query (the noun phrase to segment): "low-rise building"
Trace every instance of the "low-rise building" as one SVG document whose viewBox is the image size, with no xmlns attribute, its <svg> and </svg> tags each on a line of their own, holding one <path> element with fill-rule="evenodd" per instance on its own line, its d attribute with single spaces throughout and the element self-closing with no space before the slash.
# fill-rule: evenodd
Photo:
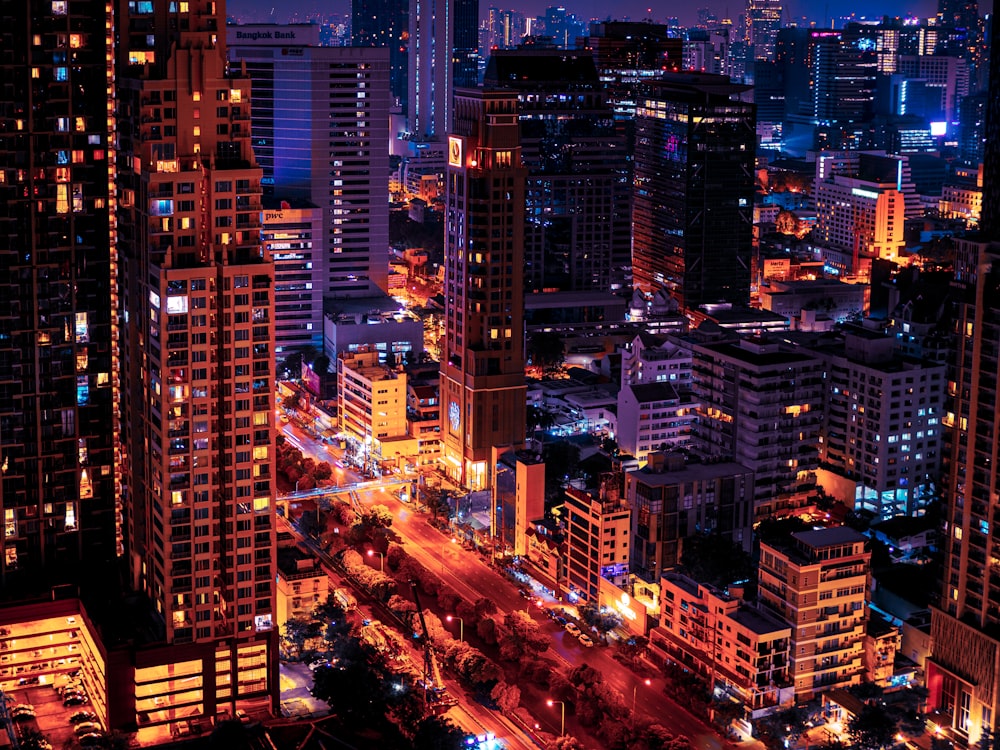
<svg viewBox="0 0 1000 750">
<path fill-rule="evenodd" d="M 891 688 L 896 670 L 896 659 L 900 649 L 901 637 L 900 629 L 878 614 L 873 612 L 869 617 L 863 644 L 864 681 L 873 683 L 883 688 Z"/>
<path fill-rule="evenodd" d="M 792 625 L 791 675 L 797 701 L 809 701 L 825 689 L 860 684 L 864 673 L 863 644 L 867 626 L 871 552 L 866 547 L 867 538 L 850 528 L 841 526 L 793 533 L 786 542 L 761 542 L 759 567 L 758 596 L 762 604 Z"/>
<path fill-rule="evenodd" d="M 277 557 L 277 595 L 276 610 L 277 624 L 281 629 L 291 619 L 296 618 L 309 617 L 316 607 L 326 602 L 330 592 L 329 577 L 316 558 L 306 553 L 296 545 L 279 546 Z"/>
<path fill-rule="evenodd" d="M 638 384 L 624 384 L 618 395 L 617 442 L 621 448 L 634 456 L 641 464 L 650 452 L 670 447 L 688 447 L 692 442 L 698 406 L 689 393 L 681 393 L 669 382 L 651 382 Z"/>
<path fill-rule="evenodd" d="M 407 438 L 407 375 L 402 369 L 379 364 L 381 354 L 377 349 L 366 347 L 354 352 L 342 352 L 337 361 L 340 430 L 352 444 L 352 452 L 364 469 L 371 469 L 393 456 L 383 450 L 383 443 Z M 408 454 L 409 446 L 394 452 L 398 454 Z"/>
<path fill-rule="evenodd" d="M 791 705 L 793 696 L 789 679 L 789 661 L 791 638 L 791 625 L 768 612 L 746 604 L 740 598 L 677 573 L 669 572 L 660 577 L 661 605 L 660 625 L 650 631 L 649 644 L 653 659 L 661 662 L 674 661 L 707 677 L 712 689 L 720 688 L 742 702 L 749 715 L 757 716 Z"/>
<path fill-rule="evenodd" d="M 747 553 L 751 551 L 753 515 L 753 471 L 745 466 L 731 462 L 714 462 L 688 461 L 683 453 L 654 452 L 649 455 L 646 467 L 626 473 L 625 493 L 632 515 L 632 544 L 631 571 L 650 583 L 659 580 L 661 573 L 679 564 L 684 539 L 698 534 L 713 533 L 742 546 Z"/>
<path fill-rule="evenodd" d="M 619 471 L 601 476 L 599 487 L 583 489 L 570 486 L 566 488 L 563 510 L 566 527 L 566 576 L 570 593 L 585 601 L 599 604 L 599 579 L 604 578 L 618 585 L 626 581 L 629 573 L 630 541 L 630 509 L 623 496 L 623 475 Z"/>
</svg>

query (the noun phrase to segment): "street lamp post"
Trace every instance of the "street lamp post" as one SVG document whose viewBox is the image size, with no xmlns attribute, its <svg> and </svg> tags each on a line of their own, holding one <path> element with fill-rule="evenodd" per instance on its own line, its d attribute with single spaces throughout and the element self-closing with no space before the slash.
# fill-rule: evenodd
<svg viewBox="0 0 1000 750">
<path fill-rule="evenodd" d="M 441 550 L 440 558 L 441 568 L 441 572 L 444 573 L 445 552 L 448 548 L 448 544 L 443 544 Z M 456 538 L 450 539 L 450 543 L 455 544 L 456 542 Z"/>
<path fill-rule="evenodd" d="M 636 683 L 633 688 L 633 694 L 632 717 L 632 729 L 634 730 L 635 726 L 636 714 L 637 688 L 639 683 Z M 645 679 L 643 683 L 647 686 L 651 685 L 651 679 Z"/>
<path fill-rule="evenodd" d="M 449 615 L 445 618 L 448 622 L 452 622 L 454 620 L 458 620 L 460 624 L 460 642 L 464 640 L 464 619 L 461 617 Z"/>
<path fill-rule="evenodd" d="M 549 699 L 546 704 L 550 707 L 557 703 L 561 705 L 561 729 L 560 736 L 565 736 L 565 702 Z"/>
<path fill-rule="evenodd" d="M 366 552 L 368 556 L 371 557 L 376 554 L 380 555 L 379 556 L 380 562 L 380 572 L 384 573 L 384 555 L 382 552 L 370 549 Z"/>
</svg>

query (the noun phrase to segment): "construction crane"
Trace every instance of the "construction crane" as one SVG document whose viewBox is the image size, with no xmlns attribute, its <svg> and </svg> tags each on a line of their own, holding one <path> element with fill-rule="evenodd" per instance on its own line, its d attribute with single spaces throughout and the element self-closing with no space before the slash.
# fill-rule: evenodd
<svg viewBox="0 0 1000 750">
<path fill-rule="evenodd" d="M 425 705 L 431 713 L 438 714 L 457 704 L 457 699 L 447 693 L 447 689 L 440 672 L 440 668 L 428 636 L 428 632 L 420 600 L 416 581 L 411 580 L 410 583 L 422 632 L 418 637 L 423 649 L 424 657 L 424 665 L 423 684 Z"/>
</svg>

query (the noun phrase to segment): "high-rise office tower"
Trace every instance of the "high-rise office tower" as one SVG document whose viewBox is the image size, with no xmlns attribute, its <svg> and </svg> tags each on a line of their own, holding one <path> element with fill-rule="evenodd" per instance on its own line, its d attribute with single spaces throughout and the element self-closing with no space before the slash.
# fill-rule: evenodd
<svg viewBox="0 0 1000 750">
<path fill-rule="evenodd" d="M 408 16 L 410 11 L 409 0 L 351 0 L 351 45 L 357 47 L 383 47 L 389 49 L 390 89 L 394 102 L 404 113 L 408 111 L 408 91 L 409 65 L 408 42 L 410 33 Z"/>
<path fill-rule="evenodd" d="M 529 172 L 526 193 L 525 262 L 526 284 L 529 292 L 550 289 L 606 292 L 623 287 L 626 267 L 630 265 L 630 226 L 631 173 L 624 125 L 616 119 L 597 74 L 591 51 L 527 50 L 496 51 L 491 55 L 484 80 L 485 86 L 505 86 L 517 91 L 523 161 Z"/>
<path fill-rule="evenodd" d="M 587 48 L 593 50 L 595 63 L 601 80 L 605 85 L 616 114 L 630 125 L 634 117 L 639 85 L 645 80 L 659 77 L 664 71 L 677 72 L 682 68 L 683 41 L 678 37 L 672 37 L 668 26 L 644 22 L 608 21 L 590 24 L 590 35 L 584 40 Z"/>
<path fill-rule="evenodd" d="M 244 63 L 253 83 L 252 122 L 254 151 L 262 168 L 265 194 L 286 200 L 305 200 L 323 209 L 326 277 L 313 279 L 328 297 L 361 297 L 388 290 L 388 222 L 390 55 L 385 49 L 350 47 L 319 47 L 315 26 L 299 25 L 282 27 L 249 25 L 229 27 L 229 57 L 235 63 Z M 296 33 L 295 41 L 289 41 L 288 33 Z"/>
<path fill-rule="evenodd" d="M 250 80 L 227 66 L 223 3 L 210 0 L 120 2 L 118 65 L 120 248 L 122 263 L 123 478 L 128 520 L 128 552 L 134 588 L 146 595 L 170 671 L 136 664 L 136 677 L 171 710 L 136 707 L 141 728 L 168 724 L 178 716 L 214 716 L 223 711 L 274 709 L 278 693 L 275 612 L 274 349 L 273 265 L 261 245 L 261 169 L 256 165 L 250 138 Z M 181 691 L 170 681 L 175 674 L 191 674 L 190 690 Z"/>
<path fill-rule="evenodd" d="M 773 61 L 775 58 L 777 33 L 781 26 L 781 17 L 783 10 L 782 0 L 748 0 L 746 7 L 746 41 L 751 47 L 753 60 Z"/>
<path fill-rule="evenodd" d="M 1000 709 L 1000 582 L 994 562 L 1000 554 L 1000 506 L 995 502 L 1000 485 L 996 464 L 1000 441 L 997 399 L 1000 368 L 1000 137 L 1000 55 L 991 55 L 983 177 L 983 202 L 979 234 L 958 244 L 956 277 L 968 284 L 969 294 L 955 321 L 958 336 L 951 410 L 946 420 L 952 432 L 947 491 L 945 558 L 940 606 L 932 609 L 931 635 L 934 644 L 927 672 L 930 706 L 952 717 L 952 730 L 973 744 L 980 742 L 985 732 L 994 732 Z M 990 44 L 995 51 L 1000 43 L 1000 28 L 994 25 Z"/>
<path fill-rule="evenodd" d="M 454 88 L 475 88 L 479 83 L 479 0 L 455 0 L 453 12 L 454 18 L 453 49 L 452 56 L 453 82 Z"/>
<path fill-rule="evenodd" d="M 70 0 L 55 2 L 0 3 L 0 375 L 0 503 L 4 527 L 0 565 L 0 598 L 45 595 L 56 585 L 98 581 L 103 591 L 113 590 L 120 524 L 116 506 L 115 448 L 117 385 L 116 254 L 113 132 L 114 128 L 111 10 L 103 1 Z"/>
<path fill-rule="evenodd" d="M 409 90 L 407 100 L 407 125 L 414 138 L 425 141 L 439 139 L 449 132 L 453 89 L 458 86 L 475 86 L 478 81 L 478 0 L 411 0 L 409 19 Z"/>
<path fill-rule="evenodd" d="M 633 275 L 635 286 L 645 292 L 668 291 L 684 309 L 693 309 L 703 304 L 724 302 L 743 307 L 749 303 L 755 146 L 755 106 L 747 101 L 751 87 L 732 83 L 723 75 L 680 73 L 664 75 L 661 80 L 647 83 L 639 97 L 637 111 L 632 232 Z"/>
<path fill-rule="evenodd" d="M 442 347 L 440 387 L 442 451 L 444 467 L 451 477 L 474 490 L 490 486 L 492 448 L 520 444 L 524 442 L 526 415 L 523 332 L 524 256 L 523 237 L 526 169 L 522 165 L 516 93 L 504 90 L 466 89 L 456 92 L 453 130 L 448 139 L 444 296 L 446 333 Z"/>
</svg>

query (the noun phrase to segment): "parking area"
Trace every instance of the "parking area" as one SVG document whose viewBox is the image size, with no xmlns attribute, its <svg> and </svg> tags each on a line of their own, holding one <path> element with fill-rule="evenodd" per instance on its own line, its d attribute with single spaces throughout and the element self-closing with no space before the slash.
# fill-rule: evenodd
<svg viewBox="0 0 1000 750">
<path fill-rule="evenodd" d="M 27 704 L 33 707 L 35 716 L 31 718 L 23 718 L 16 721 L 15 726 L 22 730 L 36 729 L 45 734 L 53 748 L 60 748 L 75 736 L 70 717 L 82 711 L 91 711 L 89 701 L 70 706 L 65 706 L 62 698 L 52 683 L 19 687 L 7 693 L 15 705 Z M 9 746 L 9 741 L 5 733 L 0 733 L 0 747 Z M 91 722 L 99 725 L 100 720 L 95 717 Z"/>
</svg>

